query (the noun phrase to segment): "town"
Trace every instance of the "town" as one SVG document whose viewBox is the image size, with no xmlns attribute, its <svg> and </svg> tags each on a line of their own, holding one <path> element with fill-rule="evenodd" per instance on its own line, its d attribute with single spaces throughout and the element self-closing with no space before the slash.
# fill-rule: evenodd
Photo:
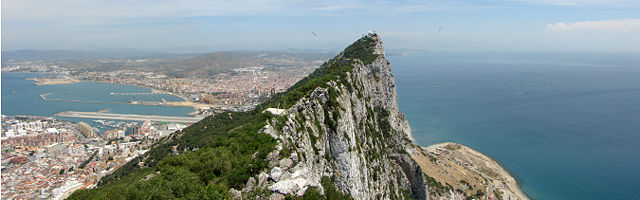
<svg viewBox="0 0 640 200">
<path fill-rule="evenodd" d="M 220 73 L 210 76 L 197 76 L 185 78 L 170 77 L 161 73 L 126 69 L 113 71 L 80 70 L 76 68 L 61 67 L 43 62 L 30 61 L 7 64 L 3 65 L 3 71 L 12 72 L 43 72 L 52 73 L 49 77 L 37 79 L 34 81 L 43 80 L 33 84 L 65 84 L 80 81 L 89 81 L 104 82 L 148 88 L 152 89 L 152 93 L 165 93 L 181 97 L 185 102 L 129 102 L 133 103 L 142 103 L 153 105 L 185 106 L 194 108 L 194 115 L 204 116 L 227 111 L 242 111 L 251 110 L 255 106 L 277 93 L 282 92 L 310 73 L 322 63 L 322 61 L 311 61 L 294 67 L 251 66 L 235 68 L 227 72 Z M 111 95 L 120 95 L 115 93 Z"/>
<path fill-rule="evenodd" d="M 134 158 L 147 152 L 151 145 L 158 140 L 186 127 L 192 122 L 186 123 L 146 121 L 128 121 L 113 119 L 87 119 L 90 123 L 59 120 L 54 116 L 49 117 L 31 116 L 2 116 L 2 190 L 3 198 L 18 199 L 63 199 L 78 189 L 93 188 L 103 176 L 108 175 Z M 206 77 L 174 78 L 160 73 L 131 70 L 103 71 L 80 70 L 52 65 L 45 62 L 31 61 L 26 62 L 3 65 L 3 72 L 41 72 L 50 74 L 42 78 L 32 79 L 35 85 L 66 84 L 82 81 L 104 82 L 150 88 L 150 94 L 163 93 L 174 95 L 185 100 L 181 102 L 151 102 L 147 105 L 156 105 L 188 106 L 194 109 L 192 115 L 202 117 L 226 111 L 243 111 L 250 110 L 276 93 L 284 91 L 319 66 L 318 62 L 294 68 L 281 68 L 265 66 L 253 66 L 236 68 L 228 72 Z M 56 101 L 46 98 L 47 94 L 39 97 L 46 101 Z M 112 93 L 111 95 L 132 95 L 130 94 Z M 108 115 L 99 111 L 94 114 Z"/>
<path fill-rule="evenodd" d="M 99 120 L 94 120 L 106 126 L 113 128 L 99 135 L 94 132 L 95 128 L 84 122 L 71 122 L 59 120 L 49 117 L 27 116 L 6 116 L 2 115 L 2 190 L 3 198 L 16 199 L 63 199 L 74 191 L 78 189 L 95 187 L 99 179 L 115 170 L 137 156 L 145 153 L 154 142 L 174 132 L 184 128 L 190 124 L 172 123 L 154 123 L 147 121 L 142 123 L 130 122 L 118 122 Z"/>
</svg>

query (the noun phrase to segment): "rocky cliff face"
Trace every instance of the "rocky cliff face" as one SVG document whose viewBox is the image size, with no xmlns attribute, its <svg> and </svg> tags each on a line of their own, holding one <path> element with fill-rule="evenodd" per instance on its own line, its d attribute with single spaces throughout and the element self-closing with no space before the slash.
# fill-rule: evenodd
<svg viewBox="0 0 640 200">
<path fill-rule="evenodd" d="M 284 92 L 278 94 L 254 110 L 245 112 L 228 112 L 208 117 L 159 141 L 146 153 L 133 159 L 110 175 L 102 178 L 97 188 L 75 192 L 69 199 L 306 199 L 528 199 L 518 188 L 514 178 L 488 157 L 459 144 L 441 144 L 425 148 L 417 146 L 412 140 L 410 127 L 403 114 L 399 112 L 394 79 L 380 38 L 374 34 L 369 34 L 347 47 L 344 51 Z"/>
<path fill-rule="evenodd" d="M 403 114 L 399 112 L 395 84 L 389 63 L 386 59 L 381 38 L 374 34 L 370 34 L 353 44 L 359 47 L 350 47 L 333 59 L 327 62 L 323 67 L 346 66 L 348 70 L 326 84 L 326 87 L 317 87 L 279 115 L 272 119 L 262 131 L 278 139 L 277 149 L 269 154 L 270 170 L 257 176 L 258 182 L 251 178 L 241 194 L 248 194 L 257 188 L 267 189 L 272 193 L 270 197 L 275 199 L 282 198 L 286 195 L 302 196 L 309 188 L 317 188 L 320 193 L 327 193 L 330 187 L 354 199 L 428 199 L 425 178 L 420 168 L 408 153 L 416 150 L 412 142 L 409 125 Z"/>
</svg>

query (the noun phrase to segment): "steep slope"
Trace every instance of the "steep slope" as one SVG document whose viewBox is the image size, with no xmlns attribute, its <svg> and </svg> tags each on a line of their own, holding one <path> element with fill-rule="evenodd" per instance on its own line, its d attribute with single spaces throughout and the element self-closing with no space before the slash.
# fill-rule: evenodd
<svg viewBox="0 0 640 200">
<path fill-rule="evenodd" d="M 487 198 L 482 191 L 493 192 L 492 186 L 486 186 L 483 174 L 477 174 L 470 177 L 454 178 L 449 170 L 459 170 L 450 167 L 453 162 L 438 161 L 426 150 L 412 142 L 410 126 L 403 114 L 399 112 L 394 79 L 379 35 L 369 34 L 355 42 L 338 55 L 287 90 L 249 112 L 228 112 L 209 117 L 155 144 L 149 152 L 134 159 L 108 176 L 102 178 L 97 188 L 75 192 L 70 199 L 286 199 L 463 199 L 468 197 Z M 475 187 L 462 187 L 457 182 L 467 180 Z M 419 166 L 433 167 L 434 171 L 423 169 Z M 509 177 L 499 180 L 513 180 Z"/>
<path fill-rule="evenodd" d="M 263 180 L 268 177 L 268 181 L 261 181 L 258 185 L 277 193 L 303 195 L 306 189 L 313 186 L 322 188 L 322 178 L 329 179 L 341 193 L 348 194 L 355 199 L 404 199 L 409 198 L 426 199 L 426 186 L 422 172 L 406 151 L 413 151 L 413 145 L 409 137 L 410 128 L 402 113 L 398 112 L 395 85 L 390 66 L 385 57 L 381 40 L 377 35 L 371 34 L 357 41 L 343 52 L 325 64 L 326 69 L 340 70 L 326 84 L 316 88 L 299 100 L 278 117 L 270 121 L 266 131 L 278 140 L 277 150 L 270 154 L 271 169 L 269 174 L 265 173 L 261 174 Z"/>
<path fill-rule="evenodd" d="M 528 198 L 519 188 L 515 179 L 496 162 L 487 156 L 464 145 L 449 142 L 447 143 L 435 144 L 411 154 L 412 158 L 418 163 L 423 171 L 428 176 L 429 191 L 431 199 L 453 199 L 461 199 L 469 197 L 480 199 L 503 199 L 524 200 Z"/>
</svg>

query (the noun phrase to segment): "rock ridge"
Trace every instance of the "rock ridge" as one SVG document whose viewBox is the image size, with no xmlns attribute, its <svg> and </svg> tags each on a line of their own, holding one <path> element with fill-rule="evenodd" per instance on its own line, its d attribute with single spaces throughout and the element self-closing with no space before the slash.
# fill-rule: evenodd
<svg viewBox="0 0 640 200">
<path fill-rule="evenodd" d="M 269 154 L 270 164 L 269 173 L 263 173 L 259 177 L 268 177 L 263 183 L 263 187 L 274 193 L 271 197 L 276 198 L 286 195 L 302 196 L 309 188 L 316 188 L 323 193 L 327 193 L 323 179 L 329 179 L 337 191 L 354 199 L 428 199 L 426 180 L 419 166 L 407 153 L 416 151 L 411 138 L 411 129 L 403 114 L 399 111 L 394 78 L 391 72 L 391 67 L 384 54 L 384 48 L 380 37 L 375 34 L 369 34 L 354 43 L 320 68 L 331 68 L 346 63 L 350 69 L 327 82 L 326 87 L 318 87 L 289 107 L 279 116 L 269 121 L 268 125 L 263 128 L 263 132 L 267 133 L 279 140 L 275 150 Z"/>
</svg>

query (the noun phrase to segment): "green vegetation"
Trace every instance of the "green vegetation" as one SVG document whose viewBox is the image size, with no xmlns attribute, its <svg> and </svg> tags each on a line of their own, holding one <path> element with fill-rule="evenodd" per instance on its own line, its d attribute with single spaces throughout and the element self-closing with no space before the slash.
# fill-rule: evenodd
<svg viewBox="0 0 640 200">
<path fill-rule="evenodd" d="M 297 152 L 295 151 L 295 147 L 292 141 L 289 138 L 289 141 L 285 142 L 281 151 L 280 152 L 280 158 L 286 158 L 290 157 L 290 156 L 293 152 Z"/>
<path fill-rule="evenodd" d="M 500 192 L 494 189 L 493 191 L 494 195 L 495 193 L 496 199 L 503 199 L 500 194 Z"/>
<path fill-rule="evenodd" d="M 325 190 L 325 195 L 326 199 L 335 200 L 339 200 L 352 199 L 350 195 L 346 194 L 344 194 L 337 189 L 333 184 L 334 181 L 330 180 L 327 176 L 321 178 L 321 184 Z"/>
<path fill-rule="evenodd" d="M 328 82 L 332 81 L 339 82 L 339 77 L 347 77 L 346 73 L 352 70 L 354 61 L 346 60 L 342 58 L 335 58 L 330 60 L 317 69 L 312 73 L 295 84 L 286 91 L 275 95 L 270 102 L 272 107 L 290 108 L 293 105 L 300 99 L 309 95 L 314 90 L 319 87 L 324 88 L 329 88 Z"/>
<path fill-rule="evenodd" d="M 244 113 L 235 113 L 234 118 L 243 122 L 242 118 L 253 118 L 249 122 L 232 127 L 225 127 L 230 131 L 207 135 L 203 135 L 203 139 L 208 137 L 211 141 L 197 151 L 189 151 L 177 156 L 166 157 L 152 167 L 134 170 L 130 173 L 116 180 L 111 180 L 109 184 L 104 184 L 96 189 L 79 191 L 73 194 L 69 199 L 176 199 L 180 198 L 187 199 L 224 199 L 229 197 L 228 188 L 242 188 L 249 177 L 254 176 L 269 165 L 265 157 L 274 147 L 276 143 L 275 139 L 266 134 L 258 133 L 259 129 L 266 125 L 266 121 L 273 116 L 269 114 L 262 114 L 255 111 Z M 217 128 L 209 126 L 201 132 L 207 132 Z M 195 133 L 185 132 L 182 138 Z M 230 116 L 225 114 L 219 116 Z"/>
<path fill-rule="evenodd" d="M 483 198 L 480 198 L 484 196 L 484 192 L 481 190 L 477 190 L 477 193 L 473 195 L 469 196 L 466 197 L 466 200 L 481 199 Z"/>
<path fill-rule="evenodd" d="M 110 55 L 96 54 L 89 52 L 73 52 L 65 53 L 60 56 L 53 56 L 49 55 L 52 51 L 54 55 L 60 55 L 59 50 L 52 50 L 43 55 L 43 52 L 35 53 L 26 51 L 18 54 L 14 51 L 12 57 L 22 60 L 26 59 L 33 60 L 49 60 L 55 65 L 73 68 L 77 71 L 105 71 L 105 72 L 131 69 L 136 70 L 166 74 L 171 77 L 186 78 L 197 76 L 209 76 L 231 71 L 235 68 L 250 66 L 267 66 L 280 64 L 283 60 L 291 62 L 306 63 L 317 60 L 325 60 L 333 56 L 331 52 L 305 51 L 296 52 L 290 51 L 235 51 L 225 52 L 221 51 L 203 55 L 189 54 L 166 54 L 149 56 L 145 54 L 146 62 L 127 62 L 131 57 L 130 53 L 124 54 Z M 286 68 L 290 66 L 277 66 L 280 68 Z M 59 59 L 62 57 L 66 59 Z"/>
<path fill-rule="evenodd" d="M 309 136 L 312 148 L 314 150 L 314 154 L 318 154 L 318 150 L 316 146 L 315 147 L 318 138 L 311 132 L 309 132 Z"/>
<path fill-rule="evenodd" d="M 286 91 L 275 95 L 270 104 L 277 107 L 279 105 L 281 107 L 288 108 L 296 103 L 300 99 L 310 94 L 310 92 L 319 87 L 325 88 L 329 88 L 328 83 L 330 81 L 335 81 L 346 86 L 351 92 L 352 88 L 351 83 L 347 79 L 347 72 L 349 72 L 353 69 L 354 59 L 362 61 L 364 65 L 372 63 L 379 56 L 374 54 L 372 47 L 375 41 L 369 37 L 363 37 L 346 48 L 343 52 L 343 56 L 334 58 L 326 62 L 312 73 L 295 84 Z"/>
<path fill-rule="evenodd" d="M 167 156 L 171 155 L 173 146 L 177 146 L 177 151 L 180 152 L 190 151 L 204 147 L 216 138 L 228 133 L 233 129 L 240 126 L 256 120 L 257 116 L 262 116 L 258 110 L 247 112 L 226 112 L 214 116 L 210 116 L 180 131 L 173 134 L 170 138 L 166 138 L 153 145 L 150 151 L 141 156 L 137 157 L 118 169 L 110 175 L 104 177 L 100 180 L 99 185 L 107 184 L 119 179 L 141 168 L 139 164 L 141 161 L 143 166 L 149 167 L 153 167 Z"/>
<path fill-rule="evenodd" d="M 321 195 L 317 187 L 310 187 L 305 193 L 302 197 L 295 197 L 291 195 L 287 195 L 285 199 L 292 200 L 352 200 L 351 196 L 347 194 L 344 194 L 337 189 L 333 184 L 333 182 L 330 178 L 325 176 L 321 178 L 321 184 L 324 189 L 324 196 Z"/>
<path fill-rule="evenodd" d="M 443 194 L 453 188 L 450 185 L 444 186 L 439 182 L 436 181 L 435 178 L 429 176 L 425 174 L 424 174 L 426 181 L 427 179 L 427 184 L 430 188 L 434 188 L 435 191 L 439 194 Z"/>
<path fill-rule="evenodd" d="M 277 142 L 270 136 L 258 131 L 275 117 L 276 126 L 282 128 L 287 120 L 287 116 L 276 117 L 268 113 L 262 113 L 263 109 L 271 107 L 289 108 L 302 98 L 308 95 L 318 87 L 327 88 L 329 92 L 329 100 L 325 108 L 325 122 L 331 129 L 335 129 L 341 108 L 337 100 L 340 91 L 328 86 L 331 81 L 344 86 L 351 92 L 353 87 L 348 78 L 348 73 L 353 69 L 353 65 L 360 60 L 366 65 L 376 59 L 378 55 L 372 55 L 372 38 L 364 37 L 345 49 L 343 56 L 331 59 L 307 77 L 298 82 L 286 91 L 275 95 L 272 99 L 258 106 L 255 110 L 246 112 L 227 112 L 208 117 L 155 143 L 149 152 L 135 158 L 109 175 L 102 178 L 97 189 L 81 190 L 72 194 L 68 199 L 229 199 L 229 188 L 241 189 L 249 177 L 254 176 L 267 167 L 266 155 L 273 150 Z M 302 199 L 350 199 L 349 195 L 342 194 L 327 177 L 323 177 L 322 186 L 326 190 L 323 198 L 315 187 L 311 189 Z M 282 154 L 291 155 L 295 147 L 285 146 L 286 151 Z M 323 132 L 316 118 L 313 123 L 319 128 L 322 137 Z M 309 134 L 313 144 L 318 139 L 315 135 Z M 86 163 L 93 159 L 93 155 Z M 314 151 L 318 151 L 314 146 Z"/>
<path fill-rule="evenodd" d="M 79 165 L 80 170 L 81 169 L 85 168 L 87 164 L 88 164 L 93 160 L 96 155 L 98 151 L 96 151 L 89 157 L 91 158 L 89 158 Z"/>
<path fill-rule="evenodd" d="M 382 133 L 385 138 L 389 138 L 391 135 L 392 128 L 390 123 L 389 120 L 389 111 L 381 107 L 376 107 L 374 108 L 376 115 L 377 113 L 377 121 L 378 125 L 380 128 Z"/>
<path fill-rule="evenodd" d="M 402 195 L 401 199 L 406 200 L 410 200 L 414 199 L 410 191 L 408 190 L 401 190 L 401 195 Z"/>
<path fill-rule="evenodd" d="M 431 162 L 436 163 L 437 163 L 437 158 L 431 155 L 427 154 L 426 154 Z M 423 155 L 425 155 L 424 152 Z"/>
<path fill-rule="evenodd" d="M 374 46 L 375 40 L 370 37 L 364 37 L 355 42 L 344 50 L 344 57 L 347 58 L 354 59 L 352 58 L 360 59 L 363 63 L 365 65 L 371 64 L 376 58 L 377 60 L 378 55 L 374 54 L 373 55 L 373 51 L 372 47 Z"/>
</svg>

